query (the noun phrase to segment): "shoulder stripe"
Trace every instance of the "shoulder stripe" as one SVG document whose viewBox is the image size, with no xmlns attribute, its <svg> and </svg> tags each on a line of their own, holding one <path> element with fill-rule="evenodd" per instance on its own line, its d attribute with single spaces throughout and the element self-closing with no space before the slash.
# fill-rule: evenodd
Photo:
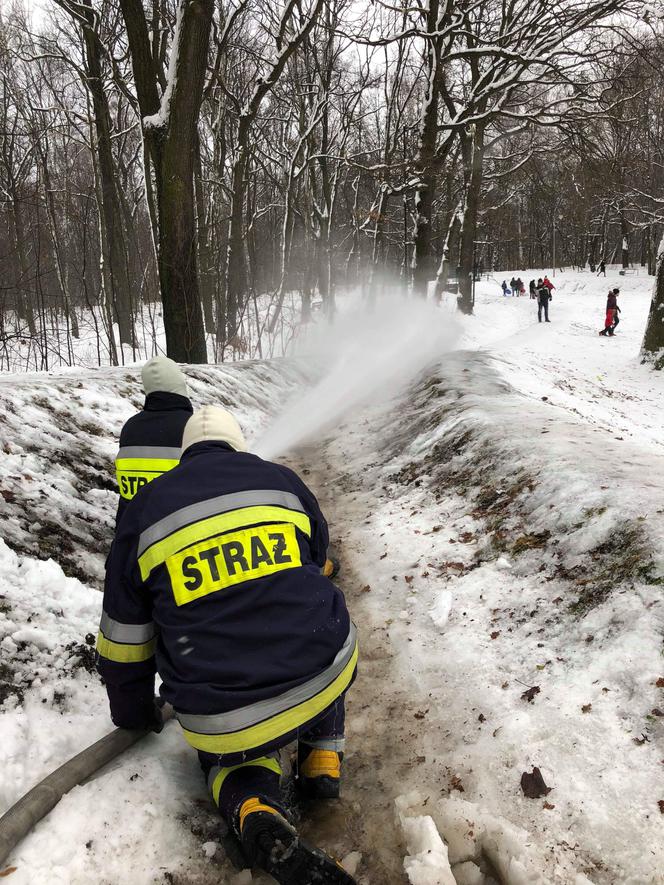
<svg viewBox="0 0 664 885">
<path fill-rule="evenodd" d="M 232 493 L 205 500 L 180 509 L 158 521 L 142 532 L 139 538 L 138 551 L 139 558 L 152 545 L 192 523 L 232 510 L 263 505 L 271 505 L 305 513 L 305 509 L 297 496 L 289 492 L 273 490 L 252 490 L 248 491 Z"/>
<path fill-rule="evenodd" d="M 151 459 L 174 460 L 179 461 L 181 456 L 181 447 L 138 446 L 125 446 L 120 448 L 116 456 L 116 461 L 126 459 Z"/>
</svg>

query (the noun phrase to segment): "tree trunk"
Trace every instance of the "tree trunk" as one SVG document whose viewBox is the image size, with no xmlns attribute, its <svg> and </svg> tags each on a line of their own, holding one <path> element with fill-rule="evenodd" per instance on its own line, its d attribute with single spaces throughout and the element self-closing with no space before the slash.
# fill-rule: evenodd
<svg viewBox="0 0 664 885">
<path fill-rule="evenodd" d="M 100 189 L 96 191 L 101 200 L 99 211 L 101 219 L 101 262 L 106 262 L 107 267 L 103 277 L 109 288 L 105 294 L 113 309 L 114 318 L 118 325 L 121 344 L 127 344 L 135 350 L 136 343 L 134 331 L 128 251 L 121 207 L 117 192 L 116 173 L 111 140 L 111 121 L 107 95 L 104 89 L 99 42 L 93 29 L 95 21 L 90 0 L 82 0 L 88 25 L 83 28 L 86 64 L 86 85 L 92 99 L 94 118 Z"/>
<path fill-rule="evenodd" d="M 419 180 L 414 201 L 415 215 L 412 262 L 413 280 L 413 293 L 426 298 L 429 279 L 433 278 L 432 235 L 433 222 L 432 215 L 436 184 L 436 152 L 438 129 L 438 112 L 440 85 L 444 69 L 441 63 L 442 38 L 427 39 L 427 89 L 421 114 L 418 149 L 413 169 Z M 427 33 L 433 33 L 440 28 L 440 0 L 430 0 L 427 11 Z"/>
<path fill-rule="evenodd" d="M 450 258 L 453 252 L 461 227 L 461 213 L 463 208 L 460 204 L 453 213 L 449 223 L 447 232 L 443 247 L 442 256 L 437 275 L 436 280 L 435 296 L 437 301 L 440 301 L 443 293 L 447 288 L 449 276 Z"/>
<path fill-rule="evenodd" d="M 624 209 L 621 207 L 619 211 L 621 238 L 621 257 L 623 270 L 629 268 L 629 252 L 628 227 Z"/>
<path fill-rule="evenodd" d="M 243 223 L 244 215 L 243 209 L 245 195 L 247 158 L 250 121 L 247 116 L 240 116 L 235 158 L 233 166 L 231 189 L 231 202 L 228 235 L 226 279 L 225 325 L 226 333 L 220 330 L 223 340 L 230 341 L 237 335 L 238 315 L 241 299 L 246 291 L 247 277 Z"/>
<path fill-rule="evenodd" d="M 194 187 L 194 166 L 198 120 L 203 91 L 214 4 L 214 0 L 180 0 L 176 40 L 171 48 L 172 58 L 167 87 L 160 102 L 157 86 L 159 81 L 157 60 L 153 56 L 142 0 L 119 0 L 126 27 L 146 146 L 146 190 L 150 175 L 149 162 L 154 169 L 156 192 L 155 198 L 158 233 L 158 267 L 168 356 L 179 362 L 205 363 L 208 359 L 198 280 Z"/>
<path fill-rule="evenodd" d="M 664 366 L 664 237 L 659 246 L 657 258 L 657 269 L 649 315 L 644 336 L 641 353 L 642 362 L 650 364 L 655 370 L 661 370 Z"/>
<path fill-rule="evenodd" d="M 467 183 L 462 225 L 460 253 L 459 308 L 463 313 L 473 314 L 473 284 L 475 244 L 483 170 L 484 130 L 478 123 L 474 128 L 472 135 L 468 136 L 468 141 L 464 154 Z"/>
</svg>

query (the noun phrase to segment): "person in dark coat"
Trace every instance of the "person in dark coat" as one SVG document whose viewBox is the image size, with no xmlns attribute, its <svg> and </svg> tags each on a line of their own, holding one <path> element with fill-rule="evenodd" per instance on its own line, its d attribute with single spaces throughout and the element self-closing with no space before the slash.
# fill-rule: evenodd
<svg viewBox="0 0 664 885">
<path fill-rule="evenodd" d="M 597 276 L 602 275 L 606 278 L 606 268 L 605 261 L 602 259 L 600 262 L 598 271 Z"/>
<path fill-rule="evenodd" d="M 150 359 L 141 370 L 143 386 L 146 397 L 142 411 L 128 419 L 120 432 L 119 449 L 115 461 L 116 473 L 120 498 L 116 518 L 116 527 L 128 504 L 142 487 L 158 476 L 176 466 L 179 461 L 184 428 L 193 411 L 184 374 L 174 361 L 164 356 L 157 356 Z"/>
<path fill-rule="evenodd" d="M 536 299 L 537 295 L 537 285 L 535 279 L 532 279 L 529 284 L 530 299 L 532 300 Z"/>
<path fill-rule="evenodd" d="M 552 299 L 551 289 L 546 285 L 545 281 L 539 280 L 538 283 L 538 321 L 542 323 L 542 312 L 544 312 L 545 322 L 550 322 L 548 312 L 549 303 Z"/>
<path fill-rule="evenodd" d="M 604 329 L 599 332 L 599 335 L 613 337 L 616 327 L 619 322 L 619 316 L 620 309 L 617 303 L 617 297 L 620 290 L 616 287 L 608 293 L 606 306 L 605 323 Z"/>
<path fill-rule="evenodd" d="M 337 799 L 344 744 L 344 696 L 355 677 L 358 654 L 357 634 L 341 591 L 321 573 L 329 541 L 327 524 L 313 493 L 291 469 L 248 453 L 242 432 L 234 417 L 220 407 L 206 406 L 192 415 L 185 428 L 179 465 L 143 487 L 124 513 L 108 561 L 98 642 L 98 668 L 106 685 L 113 722 L 120 728 L 160 730 L 161 716 L 154 699 L 155 672 L 161 676 L 160 697 L 172 705 L 187 742 L 196 750 L 212 796 L 251 867 L 259 867 L 287 885 L 354 885 L 354 880 L 332 858 L 303 841 L 293 826 L 280 789 L 279 749 L 298 741 L 297 788 L 308 798 Z"/>
</svg>

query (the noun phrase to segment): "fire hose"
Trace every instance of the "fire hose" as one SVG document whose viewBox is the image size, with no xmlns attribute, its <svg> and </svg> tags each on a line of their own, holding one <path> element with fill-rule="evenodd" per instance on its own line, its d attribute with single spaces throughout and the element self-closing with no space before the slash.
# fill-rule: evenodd
<svg viewBox="0 0 664 885">
<path fill-rule="evenodd" d="M 25 794 L 0 819 L 0 869 L 15 847 L 32 829 L 42 819 L 47 815 L 70 790 L 86 781 L 107 764 L 119 756 L 147 735 L 153 733 L 150 729 L 132 730 L 117 728 L 63 764 Z M 162 717 L 165 723 L 173 714 L 171 706 L 165 705 L 162 709 Z"/>
</svg>

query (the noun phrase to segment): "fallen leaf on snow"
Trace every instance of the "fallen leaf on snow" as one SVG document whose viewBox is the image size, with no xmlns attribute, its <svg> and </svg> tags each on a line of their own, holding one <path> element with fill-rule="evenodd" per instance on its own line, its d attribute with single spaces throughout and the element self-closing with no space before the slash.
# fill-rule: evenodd
<svg viewBox="0 0 664 885">
<path fill-rule="evenodd" d="M 659 808 L 661 813 L 664 814 L 664 800 L 659 800 L 658 803 Z"/>
<path fill-rule="evenodd" d="M 547 810 L 553 810 L 555 807 L 555 805 L 550 803 L 546 800 L 543 804 L 543 808 Z"/>
<path fill-rule="evenodd" d="M 591 712 L 592 708 L 592 704 L 588 703 L 581 706 L 582 713 L 587 713 Z"/>
<path fill-rule="evenodd" d="M 532 773 L 524 772 L 521 777 L 521 787 L 524 794 L 527 798 L 540 798 L 549 794 L 552 790 L 545 783 L 540 770 L 538 767 L 533 767 Z"/>
<path fill-rule="evenodd" d="M 367 593 L 371 591 L 371 586 L 369 585 L 366 585 L 360 589 L 362 593 Z"/>
<path fill-rule="evenodd" d="M 521 699 L 531 703 L 533 702 L 535 697 L 541 690 L 539 686 L 533 686 L 521 694 Z"/>
<path fill-rule="evenodd" d="M 460 792 L 465 792 L 462 782 L 459 776 L 455 775 L 451 779 L 451 789 L 456 790 Z"/>
<path fill-rule="evenodd" d="M 641 737 L 637 737 L 633 738 L 633 742 L 638 745 L 642 745 L 647 742 L 650 742 L 648 737 L 642 733 Z"/>
<path fill-rule="evenodd" d="M 494 640 L 500 635 L 500 631 L 494 631 L 490 634 L 490 638 L 493 640 Z"/>
<path fill-rule="evenodd" d="M 656 686 L 660 688 L 664 688 L 664 677 L 659 677 L 656 682 Z"/>
<path fill-rule="evenodd" d="M 17 870 L 17 867 L 13 866 L 12 866 L 4 869 L 5 870 L 0 871 L 0 877 L 6 877 L 10 875 Z"/>
</svg>

